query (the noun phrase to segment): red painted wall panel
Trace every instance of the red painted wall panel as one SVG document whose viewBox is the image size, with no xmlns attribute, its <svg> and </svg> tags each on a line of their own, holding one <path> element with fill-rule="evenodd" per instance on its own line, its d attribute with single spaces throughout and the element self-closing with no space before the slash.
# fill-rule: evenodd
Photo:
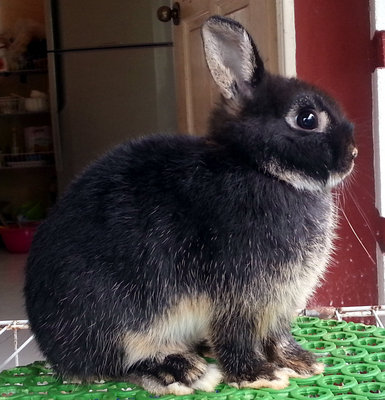
<svg viewBox="0 0 385 400">
<path fill-rule="evenodd" d="M 295 10 L 297 53 L 297 73 L 299 77 L 321 87 L 335 97 L 342 105 L 346 113 L 356 126 L 356 140 L 359 150 L 359 154 L 354 175 L 339 193 L 338 200 L 356 234 L 340 211 L 340 225 L 338 229 L 339 238 L 336 243 L 336 252 L 323 286 L 318 290 L 310 305 L 324 305 L 341 306 L 378 304 L 377 288 L 376 249 L 376 227 L 377 216 L 374 204 L 374 184 L 371 109 L 371 99 L 372 46 L 370 38 L 369 1 L 363 0 L 295 0 Z"/>
</svg>

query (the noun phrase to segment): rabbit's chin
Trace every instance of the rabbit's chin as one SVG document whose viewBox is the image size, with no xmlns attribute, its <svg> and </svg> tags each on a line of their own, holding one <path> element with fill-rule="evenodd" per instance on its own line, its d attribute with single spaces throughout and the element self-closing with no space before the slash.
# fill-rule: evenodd
<svg viewBox="0 0 385 400">
<path fill-rule="evenodd" d="M 325 186 L 327 189 L 331 189 L 342 183 L 345 178 L 351 173 L 352 169 L 349 172 L 345 173 L 335 173 L 330 175 L 327 181 Z"/>
<path fill-rule="evenodd" d="M 313 192 L 321 191 L 330 190 L 341 183 L 353 170 L 354 165 L 353 162 L 349 170 L 344 172 L 340 172 L 330 173 L 329 177 L 326 182 L 323 180 L 317 180 L 310 177 L 306 175 L 302 172 L 297 170 L 284 170 L 277 162 L 271 162 L 265 165 L 266 172 L 267 172 L 280 180 L 285 182 L 291 185 L 298 190 L 305 190 Z"/>
</svg>

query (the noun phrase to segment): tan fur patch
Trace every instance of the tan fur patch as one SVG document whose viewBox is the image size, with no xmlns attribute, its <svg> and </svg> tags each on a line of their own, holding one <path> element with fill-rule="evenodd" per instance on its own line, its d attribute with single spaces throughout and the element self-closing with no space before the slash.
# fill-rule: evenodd
<svg viewBox="0 0 385 400">
<path fill-rule="evenodd" d="M 258 316 L 257 326 L 256 324 L 257 335 L 261 338 L 267 338 L 270 332 L 278 328 L 283 320 L 290 321 L 294 316 L 295 310 L 305 308 L 306 301 L 314 291 L 323 275 L 330 257 L 332 249 L 333 234 L 329 237 L 325 238 L 325 243 L 314 243 L 308 253 L 308 256 L 303 260 L 297 261 L 305 266 L 295 265 L 290 266 L 284 265 L 279 269 L 291 274 L 282 279 L 280 286 L 279 282 L 271 287 L 266 287 L 266 292 L 270 292 L 270 298 L 267 304 L 261 305 L 257 310 L 262 310 Z M 334 210 L 329 214 L 328 229 L 331 232 L 334 228 Z M 298 275 L 297 270 L 302 270 L 304 274 Z M 255 303 L 257 304 L 258 300 L 257 298 Z"/>
<path fill-rule="evenodd" d="M 162 316 L 155 318 L 149 330 L 142 332 L 128 331 L 123 338 L 123 344 L 125 348 L 126 356 L 126 366 L 130 366 L 136 362 L 151 357 L 155 357 L 160 361 L 166 356 L 170 354 L 178 354 L 188 352 L 190 344 L 195 344 L 208 336 L 208 329 L 210 320 L 211 302 L 204 296 L 191 298 L 185 298 L 169 309 L 168 308 Z"/>
<path fill-rule="evenodd" d="M 322 363 L 315 363 L 317 364 L 313 364 L 312 367 L 314 371 L 314 374 L 319 374 L 323 373 L 325 369 L 325 365 Z"/>
<path fill-rule="evenodd" d="M 302 379 L 308 378 L 312 376 L 311 374 L 300 374 L 293 370 L 294 369 L 288 368 L 282 368 L 281 371 L 286 374 L 289 378 L 304 378 Z"/>
<path fill-rule="evenodd" d="M 289 380 L 287 376 L 283 376 L 282 378 L 276 379 L 275 380 L 261 379 L 254 381 L 242 381 L 239 385 L 240 388 L 252 388 L 256 389 L 263 388 L 269 388 L 278 390 L 286 388 L 289 384 Z"/>
<path fill-rule="evenodd" d="M 185 385 L 178 382 L 176 382 L 167 386 L 167 390 L 168 394 L 183 395 L 187 395 L 192 394 L 194 390 L 191 388 Z"/>
<path fill-rule="evenodd" d="M 287 373 L 281 369 L 277 369 L 274 373 L 277 379 L 270 380 L 265 378 L 254 380 L 256 381 L 243 381 L 239 383 L 233 382 L 227 383 L 231 386 L 238 388 L 251 388 L 255 389 L 264 388 L 270 388 L 278 390 L 286 388 L 289 384 L 289 379 Z"/>
<path fill-rule="evenodd" d="M 217 365 L 213 364 L 209 364 L 207 368 L 207 370 L 203 377 L 194 382 L 191 386 L 193 389 L 200 390 L 207 392 L 213 392 L 215 388 L 222 380 L 222 374 L 218 368 Z"/>
<path fill-rule="evenodd" d="M 147 377 L 140 377 L 136 375 L 129 376 L 131 382 L 139 385 L 149 392 L 158 396 L 170 394 L 179 395 L 188 395 L 193 393 L 193 389 L 183 384 L 176 382 L 170 384 L 165 386 L 161 384 L 153 378 Z"/>
<path fill-rule="evenodd" d="M 175 382 L 175 380 L 174 376 L 168 373 L 164 372 L 165 373 L 159 372 L 159 376 L 163 379 L 166 384 L 168 385 Z"/>
</svg>

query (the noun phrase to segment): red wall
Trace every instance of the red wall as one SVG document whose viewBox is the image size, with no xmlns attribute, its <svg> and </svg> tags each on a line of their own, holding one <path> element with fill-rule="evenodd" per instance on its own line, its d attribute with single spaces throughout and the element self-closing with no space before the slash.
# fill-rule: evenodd
<svg viewBox="0 0 385 400">
<path fill-rule="evenodd" d="M 297 52 L 296 56 L 298 77 L 315 84 L 324 89 L 340 101 L 346 113 L 356 126 L 356 137 L 359 153 L 353 178 L 345 186 L 339 196 L 339 202 L 363 245 L 361 245 L 341 212 L 338 233 L 337 250 L 323 285 L 317 292 L 310 305 L 330 305 L 334 306 L 367 305 L 378 304 L 377 289 L 376 250 L 376 211 L 374 205 L 374 182 L 371 113 L 371 90 L 372 50 L 370 38 L 369 1 L 365 0 L 295 0 L 295 11 Z"/>
</svg>

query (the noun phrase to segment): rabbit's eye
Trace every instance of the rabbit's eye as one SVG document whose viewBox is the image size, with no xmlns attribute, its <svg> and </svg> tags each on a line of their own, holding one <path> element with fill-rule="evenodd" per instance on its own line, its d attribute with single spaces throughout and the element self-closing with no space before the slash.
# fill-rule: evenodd
<svg viewBox="0 0 385 400">
<path fill-rule="evenodd" d="M 317 128 L 318 126 L 318 120 L 317 116 L 315 112 L 311 110 L 302 110 L 298 115 L 296 119 L 296 122 L 299 127 L 306 130 L 313 130 Z"/>
<path fill-rule="evenodd" d="M 293 107 L 285 116 L 286 123 L 293 129 L 297 131 L 308 132 L 308 133 L 317 132 L 326 132 L 330 123 L 330 119 L 326 111 L 319 110 L 309 107 Z"/>
</svg>

